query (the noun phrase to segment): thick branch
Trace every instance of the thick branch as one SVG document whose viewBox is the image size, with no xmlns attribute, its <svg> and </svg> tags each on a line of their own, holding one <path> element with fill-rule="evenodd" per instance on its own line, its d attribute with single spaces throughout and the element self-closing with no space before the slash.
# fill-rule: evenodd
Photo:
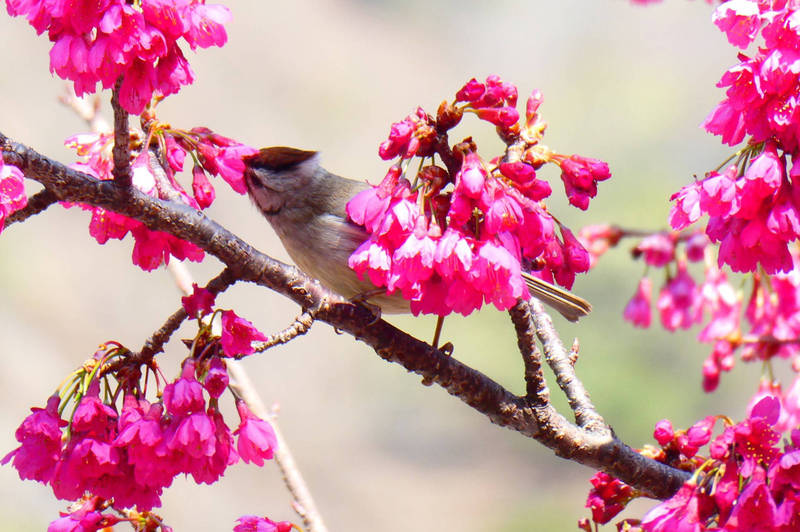
<svg viewBox="0 0 800 532">
<path fill-rule="evenodd" d="M 421 376 L 426 384 L 435 383 L 488 417 L 493 422 L 534 438 L 551 448 L 558 455 L 606 472 L 657 498 L 665 498 L 673 494 L 688 477 L 688 473 L 680 471 L 641 456 L 608 432 L 590 433 L 572 425 L 549 406 L 532 408 L 526 399 L 518 397 L 475 369 L 467 366 L 381 320 L 376 321 L 369 310 L 330 292 L 298 270 L 262 254 L 198 211 L 181 204 L 166 202 L 147 196 L 134 188 L 124 191 L 109 181 L 100 181 L 50 160 L 0 134 L 0 144 L 6 161 L 20 168 L 26 176 L 41 183 L 61 200 L 81 202 L 106 208 L 141 221 L 153 230 L 164 231 L 196 244 L 225 263 L 234 277 L 267 287 L 290 298 L 303 308 L 318 308 L 316 319 L 323 321 L 369 345 L 385 360 L 396 363 Z"/>
<path fill-rule="evenodd" d="M 55 195 L 47 189 L 41 191 L 28 198 L 26 207 L 14 212 L 5 219 L 4 224 L 4 228 L 12 224 L 23 221 L 46 210 L 49 206 L 58 201 Z"/>
<path fill-rule="evenodd" d="M 317 508 L 310 491 L 297 466 L 293 456 L 273 414 L 268 411 L 263 402 L 256 392 L 255 388 L 240 362 L 230 359 L 227 363 L 228 371 L 232 378 L 231 386 L 248 406 L 254 414 L 263 419 L 270 421 L 278 443 L 277 448 L 274 452 L 275 460 L 281 471 L 284 481 L 292 496 L 294 502 L 293 506 L 302 519 L 305 527 L 311 532 L 327 532 L 327 529 Z"/>
</svg>

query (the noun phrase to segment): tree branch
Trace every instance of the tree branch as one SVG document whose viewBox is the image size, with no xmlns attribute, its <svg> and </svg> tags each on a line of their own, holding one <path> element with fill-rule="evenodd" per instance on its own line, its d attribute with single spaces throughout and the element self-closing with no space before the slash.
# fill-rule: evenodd
<svg viewBox="0 0 800 532">
<path fill-rule="evenodd" d="M 525 371 L 524 375 L 526 383 L 526 399 L 534 405 L 547 405 L 550 401 L 550 394 L 541 367 L 542 355 L 535 343 L 535 329 L 529 305 L 524 300 L 519 300 L 516 305 L 508 311 L 516 329 L 519 349 L 522 356 Z"/>
<path fill-rule="evenodd" d="M 299 335 L 303 335 L 309 330 L 313 323 L 316 312 L 309 310 L 296 317 L 292 324 L 277 333 L 270 335 L 267 341 L 259 343 L 256 348 L 256 352 L 262 352 L 274 346 L 287 343 Z"/>
<path fill-rule="evenodd" d="M 112 93 L 111 103 L 114 115 L 114 137 L 113 158 L 114 166 L 112 172 L 114 177 L 114 181 L 120 188 L 125 189 L 131 188 L 132 182 L 132 175 L 130 161 L 130 134 L 128 118 L 128 113 L 121 105 L 119 101 L 119 94 L 122 83 L 122 78 L 120 77 L 115 84 Z"/>
<path fill-rule="evenodd" d="M 533 319 L 536 329 L 536 333 L 543 346 L 546 360 L 556 376 L 557 383 L 567 397 L 570 407 L 575 414 L 576 424 L 589 430 L 602 431 L 609 430 L 606 422 L 598 413 L 581 381 L 576 376 L 572 358 L 555 331 L 552 320 L 545 310 L 541 302 L 532 297 L 529 304 L 533 312 Z"/>
<path fill-rule="evenodd" d="M 437 384 L 496 423 L 536 439 L 555 451 L 557 455 L 605 471 L 653 497 L 667 498 L 679 489 L 689 474 L 644 457 L 614 437 L 610 430 L 588 431 L 571 424 L 549 405 L 532 406 L 527 399 L 516 396 L 485 375 L 381 320 L 375 320 L 371 311 L 327 290 L 298 270 L 261 253 L 198 211 L 182 204 L 166 202 L 146 195 L 134 188 L 122 190 L 110 181 L 101 181 L 51 160 L 20 144 L 11 141 L 0 132 L 0 147 L 7 162 L 20 168 L 27 177 L 39 181 L 60 200 L 75 201 L 102 207 L 139 220 L 153 230 L 168 232 L 179 238 L 192 242 L 222 261 L 235 278 L 259 284 L 290 298 L 303 308 L 318 308 L 317 318 L 369 345 L 385 360 L 399 364 L 422 377 L 425 384 Z M 574 374 L 567 358 L 567 368 L 557 365 L 561 388 L 580 400 L 582 387 L 568 385 L 567 377 Z M 549 340 L 545 345 L 545 355 L 557 359 L 558 355 Z M 545 327 L 540 334 L 537 321 L 537 334 L 547 339 Z M 578 406 L 583 406 L 584 400 L 573 401 Z"/>
<path fill-rule="evenodd" d="M 24 221 L 30 217 L 39 214 L 58 201 L 55 195 L 47 189 L 40 191 L 28 198 L 26 207 L 14 212 L 5 219 L 4 224 L 5 228 L 15 223 Z"/>
</svg>

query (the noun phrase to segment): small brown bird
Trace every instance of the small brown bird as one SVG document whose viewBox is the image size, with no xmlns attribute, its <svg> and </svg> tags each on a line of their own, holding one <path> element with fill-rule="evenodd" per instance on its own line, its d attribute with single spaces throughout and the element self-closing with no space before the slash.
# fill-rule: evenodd
<svg viewBox="0 0 800 532">
<path fill-rule="evenodd" d="M 290 256 L 299 268 L 338 294 L 350 298 L 375 292 L 376 288 L 367 280 L 360 280 L 357 275 L 348 265 L 349 256 L 369 237 L 365 229 L 348 220 L 345 210 L 346 203 L 359 192 L 370 187 L 367 183 L 341 177 L 331 173 L 320 166 L 317 152 L 287 147 L 262 148 L 258 153 L 244 158 L 246 168 L 244 175 L 249 195 L 254 203 L 273 227 Z M 523 272 L 523 276 L 532 295 L 553 308 L 571 322 L 590 313 L 591 306 L 587 301 L 565 290 Z M 367 302 L 379 306 L 384 313 L 405 313 L 410 311 L 408 302 L 398 293 L 390 295 L 384 293 L 368 297 Z"/>
</svg>

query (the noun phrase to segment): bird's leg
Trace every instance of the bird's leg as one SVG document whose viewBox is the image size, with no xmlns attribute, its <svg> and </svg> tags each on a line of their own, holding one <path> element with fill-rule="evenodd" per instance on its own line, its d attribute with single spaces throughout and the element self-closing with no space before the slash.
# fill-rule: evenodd
<svg viewBox="0 0 800 532">
<path fill-rule="evenodd" d="M 361 305 L 368 309 L 372 313 L 374 318 L 368 325 L 372 325 L 381 319 L 382 313 L 380 306 L 371 303 L 367 300 L 377 295 L 381 295 L 386 292 L 386 288 L 375 288 L 352 296 L 349 300 L 352 303 Z"/>
</svg>

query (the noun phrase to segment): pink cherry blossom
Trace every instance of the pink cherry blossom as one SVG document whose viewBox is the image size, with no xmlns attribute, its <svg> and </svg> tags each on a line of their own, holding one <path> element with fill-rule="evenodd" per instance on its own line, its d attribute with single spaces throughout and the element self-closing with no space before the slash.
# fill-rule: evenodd
<svg viewBox="0 0 800 532">
<path fill-rule="evenodd" d="M 13 466 L 18 472 L 21 479 L 28 479 L 46 483 L 51 480 L 62 449 L 62 427 L 66 426 L 67 422 L 59 417 L 58 410 L 60 399 L 57 394 L 48 399 L 46 408 L 31 408 L 32 413 L 24 420 L 15 433 L 16 440 L 21 443 L 19 447 L 7 454 L 0 463 L 6 464 L 13 459 Z"/>
<path fill-rule="evenodd" d="M 590 480 L 592 487 L 587 498 L 586 507 L 591 509 L 593 521 L 599 524 L 606 524 L 624 509 L 626 505 L 633 497 L 633 490 L 630 486 L 603 472 L 597 472 Z"/>
<path fill-rule="evenodd" d="M 264 517 L 260 517 L 253 515 L 247 515 L 240 517 L 237 521 L 239 524 L 234 527 L 233 532 L 289 532 L 294 526 L 287 521 L 275 522 L 268 518 Z"/>
<path fill-rule="evenodd" d="M 626 306 L 623 313 L 623 317 L 638 327 L 646 328 L 650 326 L 651 320 L 651 311 L 652 281 L 647 277 L 643 277 L 640 281 L 636 292 Z"/>
<path fill-rule="evenodd" d="M 53 43 L 50 53 L 50 67 L 52 72 L 65 79 L 73 81 L 76 95 L 95 92 L 98 83 L 104 88 L 111 88 L 121 77 L 120 103 L 131 113 L 140 114 L 156 92 L 164 96 L 177 92 L 181 86 L 193 83 L 194 76 L 178 44 L 180 39 L 184 39 L 191 49 L 222 45 L 228 40 L 223 25 L 230 21 L 230 14 L 226 7 L 193 0 L 187 0 L 177 3 L 160 0 L 148 0 L 138 5 L 107 1 L 93 3 L 31 0 L 11 0 L 6 3 L 11 16 L 26 16 L 38 34 L 48 30 L 48 36 Z"/>
<path fill-rule="evenodd" d="M 15 166 L 4 163 L 0 155 L 0 233 L 2 232 L 5 220 L 9 215 L 16 211 L 21 209 L 27 205 L 27 198 L 24 187 L 24 177 L 21 171 Z"/>
<path fill-rule="evenodd" d="M 456 94 L 454 101 L 441 104 L 435 119 L 422 109 L 393 124 L 388 138 L 378 150 L 383 159 L 398 159 L 379 186 L 359 192 L 345 208 L 351 221 L 364 227 L 369 236 L 352 254 L 347 264 L 361 277 L 392 293 L 398 291 L 410 302 L 411 312 L 445 315 L 450 312 L 469 313 L 489 302 L 505 310 L 527 293 L 521 275 L 523 261 L 541 277 L 570 288 L 577 273 L 588 271 L 592 261 L 588 252 L 569 229 L 557 223 L 542 201 L 552 194 L 550 183 L 537 178 L 537 170 L 545 163 L 561 166 L 571 203 L 579 197 L 595 197 L 598 182 L 611 176 L 603 161 L 577 155 L 567 157 L 538 144 L 547 126 L 537 112 L 542 102 L 541 92 L 534 90 L 526 105 L 526 125 L 518 124 L 517 87 L 492 74 L 482 82 L 472 78 Z M 510 146 L 519 140 L 518 148 L 502 157 L 487 160 L 480 155 L 472 137 L 444 150 L 445 132 L 458 123 L 467 111 L 496 125 L 496 132 Z M 439 153 L 443 164 L 423 164 L 414 176 L 405 160 L 414 157 L 425 158 Z"/>
<path fill-rule="evenodd" d="M 662 289 L 657 302 L 662 324 L 668 330 L 673 331 L 679 328 L 687 329 L 702 319 L 702 309 L 700 291 L 687 269 L 685 263 L 679 263 L 677 275 L 670 280 Z"/>
<path fill-rule="evenodd" d="M 202 412 L 205 410 L 206 402 L 203 396 L 203 389 L 202 384 L 197 381 L 195 377 L 195 361 L 192 359 L 187 359 L 183 364 L 182 371 L 180 377 L 166 386 L 162 394 L 163 402 L 168 413 L 174 416 L 183 416 L 195 412 Z"/>
<path fill-rule="evenodd" d="M 259 466 L 263 465 L 264 460 L 272 459 L 274 451 L 277 447 L 277 439 L 270 424 L 254 415 L 243 401 L 239 400 L 236 405 L 241 421 L 239 426 L 233 434 L 238 435 L 237 448 L 239 455 L 245 463 L 253 463 Z"/>
<path fill-rule="evenodd" d="M 204 316 L 211 313 L 215 300 L 215 296 L 210 292 L 204 288 L 199 287 L 195 282 L 192 286 L 193 291 L 191 295 L 182 297 L 181 300 L 183 306 L 189 316 L 195 318 L 199 315 Z"/>
<path fill-rule="evenodd" d="M 256 341 L 266 341 L 268 337 L 256 329 L 251 322 L 236 315 L 233 310 L 227 310 L 222 312 L 222 332 L 220 341 L 225 355 L 229 357 L 235 357 L 240 355 L 245 356 L 253 353 L 255 349 L 251 344 Z"/>
<path fill-rule="evenodd" d="M 560 163 L 562 171 L 561 175 L 570 204 L 584 210 L 588 208 L 589 200 L 597 195 L 597 182 L 605 180 L 611 177 L 608 165 L 600 160 L 577 155 L 573 155 L 568 158 L 563 159 Z"/>
<path fill-rule="evenodd" d="M 229 383 L 229 378 L 224 360 L 218 357 L 213 357 L 209 365 L 209 368 L 203 383 L 204 387 L 211 397 L 215 399 L 219 398 L 227 388 Z"/>
<path fill-rule="evenodd" d="M 652 266 L 658 267 L 662 267 L 674 260 L 675 254 L 675 243 L 670 234 L 664 233 L 654 233 L 645 237 L 635 248 L 635 253 L 642 254 L 646 263 Z"/>
</svg>

